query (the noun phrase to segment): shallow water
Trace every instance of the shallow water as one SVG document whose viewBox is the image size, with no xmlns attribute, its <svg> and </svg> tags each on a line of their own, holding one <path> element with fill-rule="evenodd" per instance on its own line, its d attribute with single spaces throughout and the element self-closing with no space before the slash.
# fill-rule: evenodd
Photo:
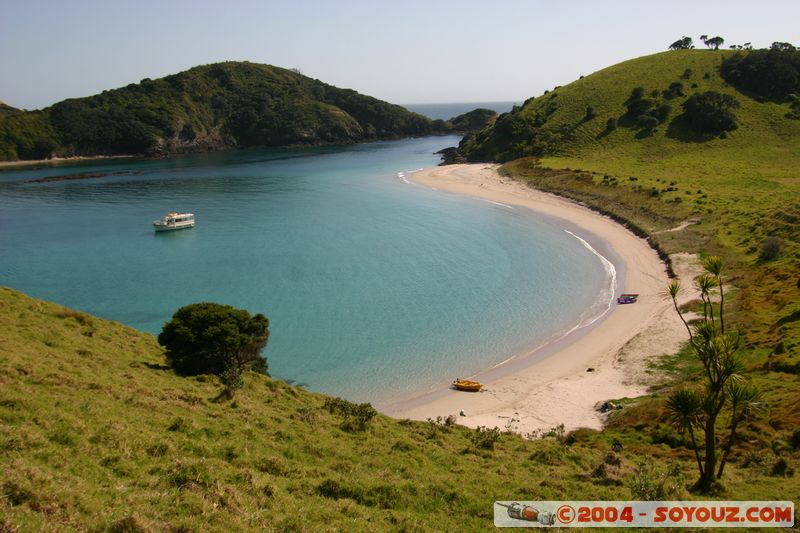
<svg viewBox="0 0 800 533">
<path fill-rule="evenodd" d="M 438 164 L 434 151 L 458 143 L 458 137 L 435 137 L 340 147 L 233 151 L 156 161 L 118 161 L 0 172 L 0 284 L 157 334 L 178 307 L 198 301 L 217 301 L 268 315 L 271 334 L 266 353 L 273 376 L 304 384 L 310 389 L 362 401 L 380 401 L 432 387 L 486 368 L 590 319 L 606 306 L 609 277 L 598 255 L 549 220 L 525 210 L 435 191 L 408 182 L 409 171 Z M 155 234 L 150 221 L 172 210 L 195 212 L 198 221 L 195 229 Z M 98 178 L 42 183 L 28 183 L 32 178 L 93 171 L 128 172 Z"/>
</svg>

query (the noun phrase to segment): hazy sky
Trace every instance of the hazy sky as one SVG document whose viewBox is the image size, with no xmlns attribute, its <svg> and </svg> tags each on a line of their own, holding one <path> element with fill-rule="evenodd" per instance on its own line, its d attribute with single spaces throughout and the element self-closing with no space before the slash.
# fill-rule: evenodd
<svg viewBox="0 0 800 533">
<path fill-rule="evenodd" d="M 396 103 L 519 101 L 623 60 L 665 50 L 670 43 L 686 34 L 699 44 L 699 34 L 722 35 L 728 44 L 749 41 L 762 48 L 777 40 L 800 44 L 800 0 L 723 1 L 533 0 L 320 1 L 182 0 L 2 0 L 0 7 L 0 100 L 14 106 L 29 109 L 41 108 L 68 97 L 85 96 L 147 78 L 156 78 L 197 65 L 226 60 L 245 60 L 298 69 L 309 76 Z"/>
</svg>

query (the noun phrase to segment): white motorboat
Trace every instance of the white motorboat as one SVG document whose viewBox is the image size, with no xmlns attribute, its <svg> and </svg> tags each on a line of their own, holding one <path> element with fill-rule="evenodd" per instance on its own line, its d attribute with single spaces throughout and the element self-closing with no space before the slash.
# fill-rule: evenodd
<svg viewBox="0 0 800 533">
<path fill-rule="evenodd" d="M 156 232 L 165 231 L 170 231 L 195 227 L 195 218 L 193 213 L 176 213 L 172 212 L 167 214 L 161 219 L 152 222 Z"/>
</svg>

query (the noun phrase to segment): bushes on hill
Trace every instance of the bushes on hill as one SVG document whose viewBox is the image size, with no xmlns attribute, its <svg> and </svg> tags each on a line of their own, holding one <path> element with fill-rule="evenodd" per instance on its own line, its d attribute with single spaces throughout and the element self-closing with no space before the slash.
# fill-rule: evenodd
<svg viewBox="0 0 800 533">
<path fill-rule="evenodd" d="M 768 50 L 757 50 L 744 54 L 736 54 L 723 62 L 721 68 L 721 75 L 727 82 L 741 90 L 750 91 L 764 98 L 776 101 L 785 101 L 792 94 L 800 93 L 800 51 L 793 48 L 775 48 Z"/>
<path fill-rule="evenodd" d="M 369 423 L 377 414 L 377 412 L 370 403 L 366 403 L 356 404 L 345 399 L 337 397 L 326 399 L 324 406 L 331 414 L 336 414 L 343 418 L 342 429 L 348 431 L 364 431 Z"/>
<path fill-rule="evenodd" d="M 653 100 L 644 97 L 645 92 L 643 87 L 637 87 L 632 91 L 631 95 L 625 103 L 626 109 L 627 109 L 626 114 L 628 117 L 635 118 L 645 114 L 653 106 L 654 102 Z"/>
<path fill-rule="evenodd" d="M 241 371 L 250 370 L 267 373 L 267 362 L 261 355 L 262 349 L 266 346 L 269 335 L 269 321 L 263 314 L 251 316 L 248 311 L 214 303 L 197 303 L 180 308 L 159 334 L 158 341 L 165 348 L 168 361 L 177 372 L 184 375 L 214 374 L 222 377 L 226 386 L 233 388 L 241 384 Z"/>
<path fill-rule="evenodd" d="M 680 82 L 674 82 L 670 84 L 669 88 L 662 93 L 665 99 L 673 99 L 679 97 L 684 96 L 684 85 Z"/>
<path fill-rule="evenodd" d="M 740 107 L 737 99 L 731 95 L 723 94 L 713 91 L 709 91 L 704 93 L 694 94 L 684 102 L 683 107 L 688 122 L 694 130 L 700 132 L 717 134 L 724 131 L 731 131 L 738 127 L 735 115 L 731 110 Z"/>
</svg>

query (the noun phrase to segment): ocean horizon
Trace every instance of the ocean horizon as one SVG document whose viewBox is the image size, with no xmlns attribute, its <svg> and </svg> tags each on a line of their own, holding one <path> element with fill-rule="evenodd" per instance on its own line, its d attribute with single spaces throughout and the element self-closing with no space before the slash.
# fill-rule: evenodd
<svg viewBox="0 0 800 533">
<path fill-rule="evenodd" d="M 495 101 L 491 102 L 472 102 L 438 103 L 402 104 L 408 110 L 428 117 L 435 120 L 437 119 L 446 120 L 450 119 L 478 108 L 490 109 L 495 111 L 500 114 L 511 111 L 514 105 L 520 105 L 523 101 Z"/>
</svg>

